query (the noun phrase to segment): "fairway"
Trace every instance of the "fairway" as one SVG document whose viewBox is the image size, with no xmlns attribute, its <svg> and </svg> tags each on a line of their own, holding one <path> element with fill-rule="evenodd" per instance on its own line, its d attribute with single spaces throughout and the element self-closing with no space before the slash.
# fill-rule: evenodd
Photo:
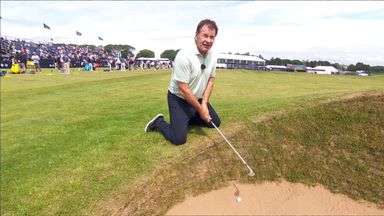
<svg viewBox="0 0 384 216">
<path fill-rule="evenodd" d="M 384 74 L 368 77 L 320 75 L 301 73 L 273 72 L 260 72 L 240 70 L 218 70 L 211 102 L 222 119 L 221 130 L 247 159 L 251 159 L 250 165 L 256 173 L 256 179 L 248 179 L 246 170 L 224 143 L 215 130 L 197 127 L 191 127 L 186 145 L 173 146 L 158 133 L 144 133 L 143 129 L 147 121 L 158 113 L 165 113 L 165 120 L 169 120 L 166 96 L 171 70 L 140 70 L 121 72 L 86 72 L 73 69 L 71 75 L 62 75 L 57 71 L 48 69 L 39 74 L 9 75 L 1 78 L 1 215 L 95 215 L 119 213 L 154 214 L 164 214 L 168 208 L 185 197 L 184 191 L 196 194 L 224 186 L 231 178 L 246 182 L 253 182 L 285 178 L 290 181 L 310 184 L 321 182 L 334 190 L 383 205 L 383 194 L 360 194 L 359 187 L 364 190 L 364 185 L 351 183 L 353 190 L 348 191 L 341 179 L 346 177 L 337 176 L 335 183 L 331 178 L 317 179 L 323 172 L 304 175 L 291 174 L 284 175 L 284 168 L 273 173 L 268 167 L 289 162 L 295 163 L 296 168 L 305 170 L 305 163 L 318 152 L 310 150 L 302 158 L 305 162 L 291 161 L 288 154 L 278 160 L 274 158 L 282 148 L 292 145 L 301 148 L 295 141 L 317 143 L 315 139 L 302 134 L 297 137 L 281 137 L 277 140 L 271 140 L 272 131 L 281 126 L 278 122 L 261 123 L 274 118 L 273 116 L 310 109 L 308 116 L 296 115 L 282 119 L 298 129 L 306 127 L 298 122 L 316 122 L 316 107 L 327 102 L 336 101 L 347 96 L 365 94 L 384 95 Z M 378 163 L 376 184 L 366 180 L 368 191 L 376 191 L 383 187 L 383 165 Z M 372 142 L 378 155 L 371 160 L 383 160 L 383 146 L 376 137 Z M 368 168 L 346 159 L 357 172 L 352 175 L 364 173 Z M 261 153 L 266 149 L 261 143 L 273 143 L 273 154 Z M 188 172 L 194 173 L 198 178 L 185 181 L 181 176 Z M 334 175 L 331 167 L 325 167 L 323 175 Z M 377 115 L 378 122 L 372 122 L 378 125 L 382 123 L 383 113 Z M 365 157 L 349 156 L 359 161 Z M 153 200 L 165 198 L 159 204 Z M 333 119 L 323 118 L 324 123 Z M 293 122 L 294 117 L 302 121 Z M 339 108 L 330 106 L 331 111 Z M 363 106 L 361 102 L 353 107 Z M 363 115 L 359 121 L 365 121 Z M 375 104 L 380 108 L 380 101 Z M 355 146 L 357 150 L 364 147 Z M 318 165 L 311 163 L 307 166 Z"/>
</svg>

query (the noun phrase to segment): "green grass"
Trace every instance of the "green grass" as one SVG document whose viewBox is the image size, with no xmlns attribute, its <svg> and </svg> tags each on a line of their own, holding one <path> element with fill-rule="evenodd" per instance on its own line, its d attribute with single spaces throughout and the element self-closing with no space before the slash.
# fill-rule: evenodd
<svg viewBox="0 0 384 216">
<path fill-rule="evenodd" d="M 39 75 L 12 75 L 1 79 L 1 215 L 58 215 L 110 214 L 122 211 L 139 214 L 162 214 L 170 206 L 184 197 L 186 193 L 198 193 L 222 186 L 230 179 L 249 181 L 245 176 L 246 170 L 213 130 L 195 127 L 191 129 L 186 145 L 176 147 L 167 142 L 159 133 L 144 134 L 143 128 L 147 121 L 159 112 L 168 115 L 166 96 L 171 71 L 141 70 L 130 72 L 85 72 L 73 70 L 70 76 L 61 75 L 56 71 L 45 70 Z M 331 108 L 334 112 L 328 118 L 319 101 L 335 101 L 343 95 L 360 92 L 384 92 L 384 76 L 361 77 L 341 76 L 323 76 L 299 73 L 282 73 L 239 71 L 218 71 L 214 91 L 210 100 L 222 119 L 222 131 L 230 137 L 241 152 L 248 152 L 248 158 L 258 177 L 253 181 L 272 180 L 280 178 L 312 184 L 316 182 L 325 184 L 332 190 L 383 204 L 383 193 L 367 195 L 362 190 L 372 193 L 383 187 L 382 145 L 379 132 L 371 132 L 375 135 L 370 142 L 363 142 L 357 132 L 366 127 L 370 128 L 383 122 L 382 114 L 377 114 L 382 108 L 374 108 L 371 115 L 357 115 L 362 112 L 358 105 L 350 105 L 356 108 L 356 115 L 340 116 L 342 104 Z M 341 130 L 353 131 L 347 138 L 357 142 L 351 148 L 342 136 L 334 135 L 332 128 L 346 125 L 349 120 L 368 123 L 353 128 L 341 127 Z M 372 173 L 372 179 L 367 174 L 349 185 L 342 181 L 351 170 L 353 175 Z M 280 123 L 270 122 L 270 112 L 294 113 L 290 117 L 278 118 Z M 320 126 L 317 110 L 319 106 L 324 119 L 320 120 L 327 130 L 304 130 L 305 127 L 315 128 Z M 304 151 L 289 158 L 290 149 L 297 146 Z M 327 154 L 318 161 L 311 159 L 320 152 Z M 334 118 L 342 118 L 341 125 L 326 125 L 334 122 Z M 361 161 L 366 159 L 372 162 L 364 165 Z M 330 163 L 323 165 L 321 159 L 326 159 Z M 297 112 L 309 108 L 311 112 Z M 369 100 L 369 104 L 380 104 Z M 345 186 L 353 185 L 352 190 Z M 347 113 L 354 113 L 350 108 Z"/>
</svg>

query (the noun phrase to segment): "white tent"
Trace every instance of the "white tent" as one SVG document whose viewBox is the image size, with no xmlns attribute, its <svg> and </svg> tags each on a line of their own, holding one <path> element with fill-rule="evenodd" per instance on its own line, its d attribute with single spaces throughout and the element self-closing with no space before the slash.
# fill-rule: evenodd
<svg viewBox="0 0 384 216">
<path fill-rule="evenodd" d="M 283 65 L 266 65 L 265 68 L 269 70 L 273 70 L 286 71 L 287 69 L 287 67 Z"/>
<path fill-rule="evenodd" d="M 338 73 L 338 71 L 335 67 L 331 66 L 317 66 L 312 69 L 317 73 L 315 74 L 334 74 Z"/>
</svg>

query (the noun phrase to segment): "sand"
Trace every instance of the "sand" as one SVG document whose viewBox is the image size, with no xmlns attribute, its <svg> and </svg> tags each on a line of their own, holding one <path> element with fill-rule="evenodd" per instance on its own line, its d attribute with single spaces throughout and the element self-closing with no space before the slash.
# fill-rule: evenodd
<svg viewBox="0 0 384 216">
<path fill-rule="evenodd" d="M 384 215 L 384 209 L 380 209 L 374 204 L 364 201 L 357 201 L 340 194 L 335 194 L 326 189 L 322 185 L 312 187 L 301 184 L 285 182 L 277 183 L 268 182 L 260 184 L 242 184 L 232 183 L 227 187 L 194 197 L 189 197 L 183 202 L 176 205 L 169 210 L 166 215 Z M 235 199 L 240 196 L 242 201 L 238 203 Z"/>
</svg>

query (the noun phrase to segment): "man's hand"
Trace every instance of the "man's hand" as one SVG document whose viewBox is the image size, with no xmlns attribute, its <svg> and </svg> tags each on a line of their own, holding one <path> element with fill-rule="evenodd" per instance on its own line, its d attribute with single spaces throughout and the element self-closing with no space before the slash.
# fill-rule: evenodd
<svg viewBox="0 0 384 216">
<path fill-rule="evenodd" d="M 179 91 L 182 96 L 184 97 L 186 101 L 194 107 L 198 112 L 200 116 L 205 122 L 209 123 L 211 119 L 207 105 L 207 103 L 208 102 L 202 101 L 201 105 L 199 102 L 193 95 L 190 89 L 189 88 L 188 83 L 178 82 Z"/>
<path fill-rule="evenodd" d="M 202 107 L 202 111 L 199 113 L 201 118 L 206 122 L 209 123 L 211 121 L 211 117 L 209 112 L 207 104 L 202 103 L 201 105 Z"/>
</svg>

